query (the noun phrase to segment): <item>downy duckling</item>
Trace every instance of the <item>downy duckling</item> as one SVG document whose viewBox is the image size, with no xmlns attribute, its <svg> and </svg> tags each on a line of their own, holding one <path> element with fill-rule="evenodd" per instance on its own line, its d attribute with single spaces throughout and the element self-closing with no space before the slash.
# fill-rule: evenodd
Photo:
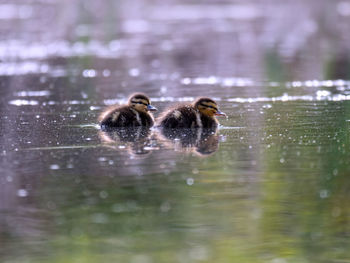
<svg viewBox="0 0 350 263">
<path fill-rule="evenodd" d="M 226 116 L 226 114 L 222 112 L 218 109 L 217 103 L 213 100 L 209 98 L 199 98 L 191 105 L 181 105 L 170 109 L 165 112 L 158 118 L 157 122 L 158 126 L 165 128 L 215 128 L 218 126 L 218 122 L 215 116 Z"/>
<path fill-rule="evenodd" d="M 154 124 L 154 120 L 152 114 L 148 111 L 155 111 L 158 109 L 151 105 L 150 99 L 145 95 L 141 93 L 137 93 L 130 96 L 129 100 L 127 105 L 117 106 L 113 106 L 108 108 L 101 114 L 99 118 L 101 127 L 106 129 L 116 127 L 132 127 L 141 126 L 150 127 Z"/>
</svg>

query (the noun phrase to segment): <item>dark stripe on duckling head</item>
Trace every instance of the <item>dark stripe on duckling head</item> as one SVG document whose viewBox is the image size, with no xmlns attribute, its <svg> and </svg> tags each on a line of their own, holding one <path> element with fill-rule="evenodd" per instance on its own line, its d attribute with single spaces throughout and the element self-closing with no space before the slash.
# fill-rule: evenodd
<svg viewBox="0 0 350 263">
<path fill-rule="evenodd" d="M 208 108 L 212 108 L 217 111 L 218 110 L 217 105 L 215 101 L 209 98 L 200 98 L 194 103 L 194 107 L 197 108 L 200 106 Z"/>
<path fill-rule="evenodd" d="M 131 102 L 133 104 L 142 104 L 146 106 L 150 105 L 149 104 L 147 100 L 139 99 L 132 99 Z"/>
<path fill-rule="evenodd" d="M 142 104 L 146 103 L 145 105 L 151 104 L 150 103 L 150 102 L 149 98 L 145 95 L 141 93 L 135 93 L 137 94 L 132 94 L 129 99 L 129 104 L 130 102 L 133 103 L 137 103 L 142 102 Z"/>
<path fill-rule="evenodd" d="M 204 103 L 200 103 L 200 107 L 201 106 L 208 108 L 215 109 L 213 110 L 218 111 L 218 107 L 217 109 L 216 104 L 211 103 L 211 104 Z"/>
</svg>

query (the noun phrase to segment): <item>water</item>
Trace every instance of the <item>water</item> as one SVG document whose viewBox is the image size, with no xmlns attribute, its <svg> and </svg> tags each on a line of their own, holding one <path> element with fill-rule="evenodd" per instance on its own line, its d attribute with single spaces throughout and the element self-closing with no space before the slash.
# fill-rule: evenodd
<svg viewBox="0 0 350 263">
<path fill-rule="evenodd" d="M 30 2 L 22 0 L 15 4 L 7 0 L 0 4 L 0 49 L 1 144 L 0 149 L 0 262 L 253 262 L 350 262 L 349 180 L 350 168 L 349 134 L 350 114 L 349 3 L 342 1 L 288 1 L 281 3 L 274 1 L 228 1 L 198 3 L 153 1 L 102 1 L 97 5 L 92 1 L 43 1 Z M 129 94 L 136 91 L 147 93 L 160 112 L 174 103 L 191 101 L 200 96 L 209 96 L 215 99 L 228 118 L 220 118 L 220 128 L 213 132 L 199 131 L 168 135 L 155 128 L 102 132 L 96 119 L 105 106 L 126 102 Z"/>
</svg>

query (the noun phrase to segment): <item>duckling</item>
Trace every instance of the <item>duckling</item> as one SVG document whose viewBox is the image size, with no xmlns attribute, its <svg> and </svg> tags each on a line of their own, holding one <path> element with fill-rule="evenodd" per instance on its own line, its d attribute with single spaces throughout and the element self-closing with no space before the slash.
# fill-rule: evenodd
<svg viewBox="0 0 350 263">
<path fill-rule="evenodd" d="M 107 109 L 101 114 L 99 118 L 100 122 L 102 128 L 123 127 L 128 127 L 143 126 L 150 127 L 154 124 L 154 120 L 152 114 L 148 111 L 155 111 L 158 109 L 151 105 L 150 99 L 145 95 L 141 93 L 131 94 L 127 105 L 117 106 L 113 106 Z"/>
<path fill-rule="evenodd" d="M 164 128 L 215 128 L 218 126 L 218 122 L 215 116 L 226 116 L 226 114 L 222 112 L 218 109 L 217 103 L 213 100 L 209 98 L 199 98 L 191 105 L 181 105 L 170 109 L 165 112 L 159 117 L 157 121 L 158 125 Z"/>
</svg>

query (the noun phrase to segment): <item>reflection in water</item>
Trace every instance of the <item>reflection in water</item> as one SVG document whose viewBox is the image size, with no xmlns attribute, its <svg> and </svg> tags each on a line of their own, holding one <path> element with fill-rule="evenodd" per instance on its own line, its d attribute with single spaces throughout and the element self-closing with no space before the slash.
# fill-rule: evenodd
<svg viewBox="0 0 350 263">
<path fill-rule="evenodd" d="M 152 149 L 152 140 L 151 131 L 148 127 L 123 127 L 111 129 L 104 129 L 99 132 L 99 136 L 105 146 L 112 148 L 112 149 L 125 150 L 131 155 L 136 156 L 145 156 L 151 153 Z"/>
<path fill-rule="evenodd" d="M 146 127 L 122 127 L 124 128 L 103 129 L 99 132 L 99 136 L 105 146 L 121 151 L 125 150 L 132 156 L 145 156 L 155 150 L 160 150 L 160 145 L 163 144 L 166 148 L 170 148 L 177 151 L 188 152 L 193 152 L 198 154 L 201 156 L 208 156 L 217 151 L 218 149 L 219 139 L 216 128 L 207 129 L 199 128 L 185 129 L 187 128 L 175 129 L 164 129 L 151 130 Z"/>
<path fill-rule="evenodd" d="M 205 128 L 181 129 L 176 129 L 164 128 L 160 130 L 161 138 L 165 138 L 167 141 L 166 145 L 171 147 L 178 151 L 191 151 L 196 153 L 202 156 L 207 156 L 217 151 L 219 142 L 216 128 L 204 129 Z"/>
</svg>

